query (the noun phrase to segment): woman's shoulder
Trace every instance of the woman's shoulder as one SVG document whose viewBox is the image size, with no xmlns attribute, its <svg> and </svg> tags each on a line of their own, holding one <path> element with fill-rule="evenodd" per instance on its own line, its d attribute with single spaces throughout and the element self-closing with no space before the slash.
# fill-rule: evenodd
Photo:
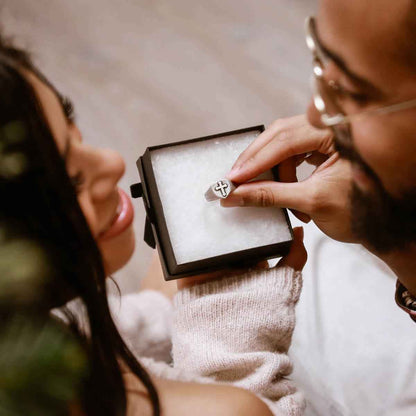
<svg viewBox="0 0 416 416">
<path fill-rule="evenodd" d="M 220 415 L 235 416 L 250 416 L 254 414 L 257 416 L 273 416 L 267 405 L 262 400 L 252 393 L 246 390 L 232 386 L 216 384 L 203 384 L 160 379 L 153 379 L 160 398 L 162 410 L 164 416 L 181 416 L 189 414 L 194 414 L 200 416 L 216 416 Z M 132 374 L 126 375 L 125 381 L 128 394 L 128 416 L 132 416 L 145 415 L 152 416 L 152 409 L 150 401 L 145 388 L 137 378 Z"/>
</svg>

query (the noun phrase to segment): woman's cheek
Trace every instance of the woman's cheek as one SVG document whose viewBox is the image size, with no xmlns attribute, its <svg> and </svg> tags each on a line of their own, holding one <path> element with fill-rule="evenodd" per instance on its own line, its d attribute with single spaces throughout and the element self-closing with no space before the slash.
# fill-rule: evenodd
<svg viewBox="0 0 416 416">
<path fill-rule="evenodd" d="M 116 237 L 102 241 L 98 241 L 98 245 L 103 259 L 105 270 L 107 276 L 121 269 L 129 261 L 133 254 L 135 247 L 135 236 L 133 227 L 132 225 Z"/>
<path fill-rule="evenodd" d="M 81 192 L 77 198 L 81 209 L 89 227 L 92 234 L 95 239 L 97 238 L 100 232 L 98 224 L 97 217 L 94 207 L 91 202 L 87 192 Z"/>
</svg>

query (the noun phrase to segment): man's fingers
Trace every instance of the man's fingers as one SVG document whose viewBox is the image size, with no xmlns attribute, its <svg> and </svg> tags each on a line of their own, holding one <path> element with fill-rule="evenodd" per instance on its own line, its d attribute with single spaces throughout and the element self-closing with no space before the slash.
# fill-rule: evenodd
<svg viewBox="0 0 416 416">
<path fill-rule="evenodd" d="M 303 241 L 304 234 L 303 231 L 303 227 L 297 227 L 293 229 L 294 235 L 294 240 L 291 247 L 290 252 L 283 258 L 279 261 L 278 266 L 288 266 L 292 268 L 297 271 L 301 271 L 306 263 L 307 259 L 307 252 L 304 246 Z"/>
<path fill-rule="evenodd" d="M 297 182 L 296 170 L 297 160 L 296 158 L 288 158 L 279 164 L 278 168 L 279 176 L 278 180 L 281 182 Z"/>
<path fill-rule="evenodd" d="M 271 140 L 269 134 L 260 140 L 258 145 L 256 141 L 242 156 L 240 160 L 227 176 L 231 180 L 237 183 L 243 183 L 256 177 L 276 165 L 293 156 L 310 152 L 322 149 L 329 152 L 332 144 L 332 134 L 324 130 L 318 130 L 306 124 L 294 129 L 283 129 L 273 136 Z"/>
<path fill-rule="evenodd" d="M 292 117 L 285 119 L 279 119 L 274 122 L 250 145 L 248 147 L 238 158 L 234 164 L 233 169 L 243 164 L 248 160 L 252 158 L 257 152 L 267 144 L 281 131 L 287 129 L 293 129 L 300 126 L 308 123 L 305 115 L 300 115 Z"/>
<path fill-rule="evenodd" d="M 330 156 L 317 152 L 313 152 L 309 157 L 305 159 L 306 163 L 307 163 L 311 165 L 318 166 L 325 162 L 328 158 Z"/>
<path fill-rule="evenodd" d="M 293 209 L 308 214 L 310 207 L 309 189 L 308 184 L 304 182 L 294 183 L 285 183 L 270 181 L 261 181 L 244 184 L 240 186 L 224 200 L 220 200 L 223 207 L 251 206 L 264 207 L 268 207 L 272 206 Z"/>
<path fill-rule="evenodd" d="M 267 129 L 254 140 L 240 155 L 237 159 L 232 168 L 231 172 L 237 169 L 247 161 L 263 147 L 267 145 L 273 139 L 276 132 L 272 129 Z"/>
<path fill-rule="evenodd" d="M 288 182 L 292 183 L 297 182 L 296 169 L 298 162 L 298 157 L 293 157 L 286 160 L 279 164 L 278 168 L 279 172 L 279 182 Z M 308 215 L 296 210 L 291 210 L 294 215 L 301 221 L 307 223 L 312 219 Z M 301 155 L 302 157 L 305 155 Z"/>
<path fill-rule="evenodd" d="M 316 144 L 310 140 L 306 141 L 298 139 L 294 139 L 292 140 L 288 138 L 284 140 L 274 138 L 250 158 L 241 165 L 233 169 L 227 176 L 231 180 L 237 183 L 243 183 L 255 178 L 262 173 L 272 168 L 276 165 L 293 156 L 299 153 L 305 153 L 313 150 Z"/>
</svg>

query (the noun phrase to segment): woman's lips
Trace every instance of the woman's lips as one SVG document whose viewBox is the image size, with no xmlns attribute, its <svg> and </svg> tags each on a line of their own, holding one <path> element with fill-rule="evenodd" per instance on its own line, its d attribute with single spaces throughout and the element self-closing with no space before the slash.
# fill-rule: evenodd
<svg viewBox="0 0 416 416">
<path fill-rule="evenodd" d="M 116 214 L 110 227 L 98 236 L 100 241 L 107 240 L 119 235 L 124 231 L 132 224 L 134 216 L 134 212 L 132 204 L 130 199 L 125 192 L 118 188 L 119 198 L 119 203 L 117 209 Z"/>
</svg>

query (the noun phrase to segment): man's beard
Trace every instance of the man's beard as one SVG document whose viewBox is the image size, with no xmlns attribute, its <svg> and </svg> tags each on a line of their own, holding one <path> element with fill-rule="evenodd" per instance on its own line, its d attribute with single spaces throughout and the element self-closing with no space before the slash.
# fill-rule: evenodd
<svg viewBox="0 0 416 416">
<path fill-rule="evenodd" d="M 341 140 L 337 137 L 335 141 L 335 146 L 341 157 L 348 160 L 357 165 L 368 176 L 372 179 L 374 185 L 370 192 L 363 192 L 353 181 L 351 193 L 352 221 L 351 228 L 355 237 L 370 249 L 380 254 L 385 254 L 392 251 L 404 249 L 416 241 L 416 187 L 404 193 L 398 198 L 392 197 L 385 189 L 375 172 L 366 164 L 350 142 L 346 140 Z"/>
</svg>

